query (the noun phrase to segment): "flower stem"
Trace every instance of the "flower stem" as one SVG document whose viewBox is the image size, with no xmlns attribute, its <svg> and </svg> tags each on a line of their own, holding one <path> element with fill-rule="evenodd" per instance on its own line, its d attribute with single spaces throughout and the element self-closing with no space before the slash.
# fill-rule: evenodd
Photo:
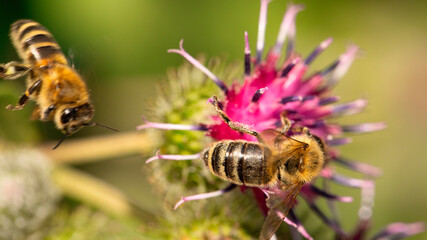
<svg viewBox="0 0 427 240">
<path fill-rule="evenodd" d="M 52 176 L 54 181 L 63 192 L 66 195 L 93 206 L 105 212 L 118 217 L 139 217 L 143 219 L 147 219 L 154 220 L 153 214 L 145 210 L 133 203 L 121 192 L 117 189 L 103 181 L 78 170 L 65 166 L 57 166 L 53 169 Z"/>
<path fill-rule="evenodd" d="M 126 133 L 122 133 L 99 137 L 88 138 L 81 140 L 71 140 L 66 142 L 57 149 L 52 151 L 52 143 L 44 144 L 39 146 L 39 150 L 46 155 L 51 158 L 53 162 L 61 164 L 66 163 L 84 163 L 88 162 L 99 161 L 110 158 L 135 154 L 148 153 L 154 146 L 154 142 L 146 133 L 136 132 L 130 132 Z"/>
</svg>

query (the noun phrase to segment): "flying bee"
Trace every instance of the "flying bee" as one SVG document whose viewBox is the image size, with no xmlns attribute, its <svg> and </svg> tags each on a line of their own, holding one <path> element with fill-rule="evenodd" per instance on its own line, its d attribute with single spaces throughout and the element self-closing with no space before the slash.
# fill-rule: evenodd
<svg viewBox="0 0 427 240">
<path fill-rule="evenodd" d="M 10 37 L 19 55 L 24 61 L 24 63 L 10 62 L 6 64 L 0 64 L 0 78 L 9 79 L 15 79 L 23 76 L 28 75 L 26 82 L 26 91 L 20 98 L 16 105 L 8 105 L 5 109 L 14 110 L 20 110 L 27 104 L 29 99 L 34 100 L 37 105 L 33 113 L 33 117 L 42 121 L 53 121 L 58 129 L 64 133 L 64 137 L 60 141 L 54 148 L 58 147 L 65 137 L 71 135 L 76 132 L 84 126 L 101 126 L 113 130 L 113 129 L 99 124 L 92 121 L 94 114 L 94 108 L 90 100 L 88 90 L 86 84 L 80 76 L 69 64 L 60 47 L 50 32 L 44 27 L 38 23 L 32 20 L 18 20 L 11 25 Z"/>
<path fill-rule="evenodd" d="M 240 132 L 249 134 L 256 137 L 259 142 L 253 142 L 242 140 L 224 140 L 216 142 L 202 151 L 201 156 L 204 163 L 214 175 L 234 184 L 256 187 L 267 189 L 277 187 L 281 191 L 277 194 L 271 195 L 267 202 L 269 211 L 260 235 L 260 239 L 269 239 L 277 230 L 292 207 L 299 192 L 305 183 L 311 182 L 322 170 L 325 160 L 325 147 L 320 138 L 311 134 L 307 128 L 291 129 L 296 133 L 291 136 L 285 135 L 290 129 L 291 123 L 284 115 L 280 116 L 284 127 L 280 130 L 268 129 L 259 133 L 242 124 L 232 121 L 220 107 L 217 99 L 214 95 L 212 103 L 221 119 L 232 129 Z"/>
</svg>

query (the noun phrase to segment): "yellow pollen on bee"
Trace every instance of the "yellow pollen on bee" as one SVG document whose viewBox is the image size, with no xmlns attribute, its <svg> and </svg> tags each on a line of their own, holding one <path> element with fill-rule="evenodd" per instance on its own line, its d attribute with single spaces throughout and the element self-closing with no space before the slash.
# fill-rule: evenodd
<svg viewBox="0 0 427 240">
<path fill-rule="evenodd" d="M 16 73 L 15 67 L 11 67 L 7 68 L 5 75 L 12 75 Z"/>
</svg>

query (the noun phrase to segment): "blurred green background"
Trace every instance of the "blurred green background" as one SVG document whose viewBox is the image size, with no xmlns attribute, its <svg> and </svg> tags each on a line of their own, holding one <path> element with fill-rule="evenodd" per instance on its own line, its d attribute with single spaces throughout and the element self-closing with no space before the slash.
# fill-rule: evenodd
<svg viewBox="0 0 427 240">
<path fill-rule="evenodd" d="M 330 36 L 334 36 L 334 43 L 315 62 L 312 69 L 319 69 L 327 65 L 343 52 L 348 44 L 355 43 L 362 48 L 360 56 L 336 88 L 336 92 L 343 102 L 363 97 L 369 100 L 369 105 L 362 114 L 343 118 L 340 122 L 348 124 L 355 123 L 384 121 L 389 125 L 386 131 L 355 137 L 352 144 L 340 148 L 344 156 L 376 166 L 383 170 L 383 176 L 378 179 L 374 212 L 374 230 L 389 223 L 400 221 L 404 222 L 427 221 L 427 190 L 425 186 L 427 169 L 426 136 L 427 103 L 426 94 L 427 67 L 425 59 L 427 55 L 427 1 L 340 1 L 326 0 L 321 1 L 293 1 L 306 4 L 306 10 L 297 16 L 297 51 L 305 56 L 320 42 Z M 149 107 L 155 97 L 155 85 L 163 79 L 168 68 L 179 66 L 183 61 L 182 57 L 165 52 L 171 48 L 178 48 L 179 39 L 185 39 L 184 46 L 190 54 L 206 53 L 209 57 L 224 55 L 230 60 L 243 59 L 243 32 L 248 31 L 252 52 L 255 48 L 259 11 L 259 0 L 216 0 L 207 1 L 185 0 L 178 1 L 168 0 L 95 0 L 89 1 L 81 0 L 65 1 L 46 0 L 42 1 L 3 1 L 0 5 L 0 63 L 19 59 L 8 37 L 9 25 L 17 19 L 28 18 L 38 21 L 49 29 L 88 83 L 96 110 L 95 120 L 123 131 L 133 131 L 141 122 L 141 115 L 150 116 Z M 116 159 L 96 164 L 88 164 L 79 167 L 102 178 L 118 187 L 143 204 L 154 207 L 141 170 L 145 156 L 122 159 Z M 33 106 L 28 106 L 24 111 L 8 112 L 0 107 L 0 138 L 21 143 L 52 141 L 59 139 L 61 135 L 51 123 L 32 122 L 28 120 Z M 272 46 L 288 1 L 276 0 L 269 5 L 266 46 Z M 24 81 L 0 81 L 0 104 L 15 103 L 24 90 Z M 98 128 L 85 128 L 70 138 L 82 138 L 110 133 Z M 354 219 L 359 202 L 344 205 L 343 220 L 348 216 Z M 343 190 L 342 194 L 359 195 L 358 190 Z M 425 239 L 425 233 L 411 239 Z"/>
</svg>

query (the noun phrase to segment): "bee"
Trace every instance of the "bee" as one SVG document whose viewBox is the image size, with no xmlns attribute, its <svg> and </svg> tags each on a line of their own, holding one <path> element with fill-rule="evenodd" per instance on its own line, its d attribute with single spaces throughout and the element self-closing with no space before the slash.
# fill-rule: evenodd
<svg viewBox="0 0 427 240">
<path fill-rule="evenodd" d="M 97 123 L 91 122 L 94 116 L 94 108 L 90 100 L 88 89 L 85 82 L 75 70 L 69 66 L 68 62 L 56 40 L 48 30 L 40 24 L 32 20 L 18 20 L 11 25 L 10 36 L 14 46 L 24 63 L 20 63 L 12 61 L 6 64 L 0 64 L 0 78 L 7 79 L 15 79 L 27 75 L 26 84 L 26 90 L 16 105 L 8 105 L 5 109 L 12 110 L 19 110 L 25 107 L 30 99 L 35 101 L 37 105 L 32 115 L 34 119 L 38 119 L 42 121 L 53 121 L 57 127 L 64 135 L 55 148 L 68 136 L 76 132 L 84 126 L 100 126 L 115 130 Z"/>
<path fill-rule="evenodd" d="M 267 202 L 269 211 L 260 235 L 260 239 L 269 239 L 277 230 L 292 207 L 299 192 L 305 183 L 311 182 L 321 171 L 325 162 L 325 146 L 320 138 L 311 134 L 307 128 L 291 129 L 296 133 L 291 136 L 285 134 L 290 131 L 291 123 L 283 113 L 281 117 L 283 126 L 282 130 L 268 129 L 259 133 L 240 123 L 234 122 L 220 109 L 217 99 L 214 95 L 212 103 L 221 119 L 232 129 L 240 132 L 249 134 L 256 137 L 259 142 L 253 142 L 242 140 L 223 140 L 214 143 L 202 151 L 200 156 L 208 169 L 216 176 L 234 184 L 269 189 L 277 186 L 281 190 L 279 194 L 271 195 Z"/>
</svg>

